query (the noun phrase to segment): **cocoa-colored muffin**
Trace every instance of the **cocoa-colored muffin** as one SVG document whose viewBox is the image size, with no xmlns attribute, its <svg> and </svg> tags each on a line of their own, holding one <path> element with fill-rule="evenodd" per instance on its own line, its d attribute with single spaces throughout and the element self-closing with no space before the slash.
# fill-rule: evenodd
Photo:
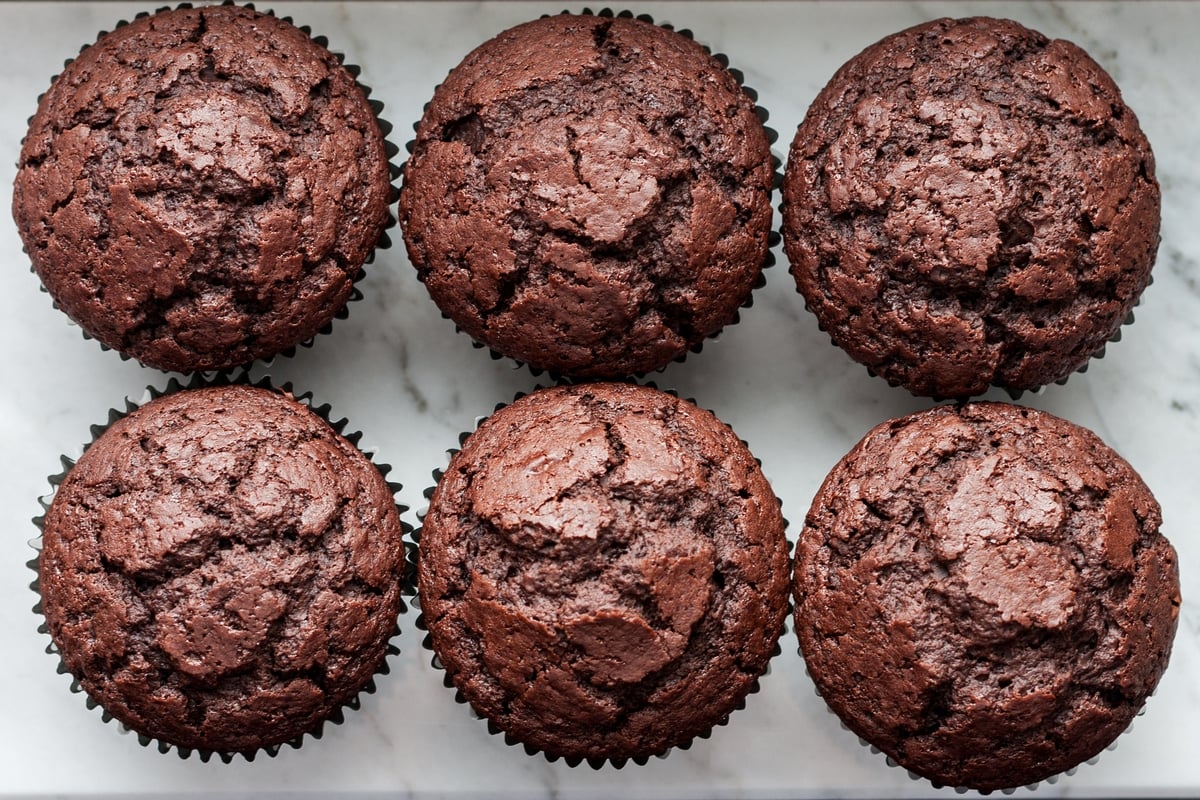
<svg viewBox="0 0 1200 800">
<path fill-rule="evenodd" d="M 363 690 L 382 667 L 400 609 L 404 559 L 399 518 L 391 490 L 375 466 L 313 411 L 286 395 L 264 388 L 233 385 L 179 391 L 152 401 L 111 425 L 71 468 L 48 509 L 37 567 L 45 623 L 64 665 L 103 709 L 136 732 L 185 749 L 249 754 L 311 733 Z"/>
<path fill-rule="evenodd" d="M 830 707 L 850 729 L 907 768 L 938 784 L 987 790 L 1032 784 L 1070 769 L 1100 752 L 1123 732 L 1148 698 L 1166 667 L 1178 618 L 1180 591 L 1175 551 L 1160 533 L 1160 507 L 1135 471 L 1090 431 L 1044 412 L 1006 404 L 980 403 L 961 407 L 941 406 L 883 423 L 870 432 L 829 474 L 813 502 L 797 547 L 794 584 L 796 628 L 810 674 Z"/>
<path fill-rule="evenodd" d="M 40 101 L 22 146 L 12 210 L 34 268 L 56 304 L 93 338 L 147 365 L 180 372 L 224 370 L 277 354 L 312 338 L 345 307 L 356 279 L 385 230 L 392 189 L 383 133 L 366 96 L 337 57 L 290 22 L 240 6 L 171 9 L 138 19 L 102 36 L 66 66 Z"/>
<path fill-rule="evenodd" d="M 478 342 L 535 368 L 578 377 L 620 377 L 660 369 L 733 321 L 761 276 L 770 238 L 773 170 L 767 135 L 752 101 L 729 70 L 689 37 L 640 19 L 566 14 L 522 24 L 481 45 L 451 72 L 428 105 L 404 172 L 399 215 L 411 261 L 441 311 Z"/>
<path fill-rule="evenodd" d="M 706 734 L 744 701 L 775 651 L 787 611 L 789 557 L 779 505 L 752 455 L 725 424 L 692 404 L 652 388 L 623 384 L 588 384 L 539 390 L 494 413 L 471 434 L 436 486 L 420 537 L 419 596 L 433 651 L 473 709 L 513 739 L 553 757 L 596 762 L 642 760 Z"/>
<path fill-rule="evenodd" d="M 1160 195 L 1150 146 L 1110 76 L 1075 44 L 1047 38 L 1012 21 L 974 18 L 929 22 L 885 38 L 846 63 L 814 101 L 792 144 L 782 193 L 783 240 L 799 291 L 833 341 L 876 374 L 921 396 L 961 398 L 981 394 L 991 385 L 1022 391 L 1065 379 L 1115 336 L 1149 281 L 1159 239 Z"/>
</svg>

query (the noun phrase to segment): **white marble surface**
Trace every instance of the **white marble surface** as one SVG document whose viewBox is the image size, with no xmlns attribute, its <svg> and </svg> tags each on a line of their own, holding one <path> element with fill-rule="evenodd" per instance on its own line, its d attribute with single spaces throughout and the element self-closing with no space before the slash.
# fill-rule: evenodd
<svg viewBox="0 0 1200 800">
<path fill-rule="evenodd" d="M 11 223 L 0 224 L 0 531 L 0 796 L 374 795 L 432 797 L 859 797 L 948 795 L 887 766 L 840 727 L 814 695 L 789 632 L 760 693 L 709 739 L 642 767 L 595 771 L 532 758 L 492 735 L 441 684 L 408 614 L 391 674 L 345 723 L 274 758 L 205 763 L 143 748 L 69 691 L 36 627 L 27 561 L 37 503 L 61 454 L 75 452 L 109 408 L 167 379 L 84 340 L 40 291 Z M 1180 555 L 1185 600 L 1171 666 L 1147 712 L 1100 762 L 1035 792 L 1042 796 L 1200 796 L 1200 611 L 1200 541 L 1196 533 L 1200 432 L 1200 158 L 1196 144 L 1200 83 L 1194 43 L 1200 34 L 1200 5 L 1185 3 L 648 3 L 632 8 L 687 28 L 743 69 L 780 134 L 780 155 L 816 92 L 843 61 L 881 36 L 936 15 L 1005 15 L 1084 46 L 1111 71 L 1154 145 L 1163 192 L 1163 237 L 1155 276 L 1132 329 L 1084 374 L 1021 400 L 1094 429 L 1140 471 L 1163 505 L 1165 526 Z M 405 503 L 419 507 L 431 472 L 477 416 L 537 383 L 528 371 L 488 357 L 438 315 L 399 246 L 383 252 L 360 286 L 366 296 L 332 334 L 269 371 L 332 404 L 395 469 Z M 739 325 L 656 379 L 715 411 L 750 442 L 794 523 L 793 536 L 824 473 L 872 424 L 928 404 L 869 376 L 828 343 L 804 309 L 781 260 Z M 362 69 L 402 142 L 436 84 L 467 50 L 511 24 L 563 8 L 563 3 L 279 3 L 275 8 L 322 33 Z M 49 77 L 97 31 L 154 3 L 0 4 L 0 179 L 7 205 L 20 138 Z"/>
</svg>

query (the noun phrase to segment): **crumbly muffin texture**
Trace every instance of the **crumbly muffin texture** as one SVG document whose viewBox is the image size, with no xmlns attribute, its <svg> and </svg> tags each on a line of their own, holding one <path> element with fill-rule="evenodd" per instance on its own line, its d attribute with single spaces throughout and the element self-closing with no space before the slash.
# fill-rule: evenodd
<svg viewBox="0 0 1200 800">
<path fill-rule="evenodd" d="M 405 168 L 399 215 L 411 261 L 440 309 L 475 340 L 534 367 L 577 377 L 618 377 L 658 370 L 734 320 L 761 275 L 770 237 L 772 168 L 768 139 L 753 104 L 724 65 L 683 35 L 637 19 L 560 15 L 522 24 L 481 45 L 450 73 L 429 104 Z"/>
<path fill-rule="evenodd" d="M 1068 377 L 1116 334 L 1149 281 L 1159 239 L 1160 194 L 1150 145 L 1110 76 L 1081 49 L 1002 19 L 935 20 L 885 38 L 843 65 L 814 102 L 792 143 L 782 194 L 784 244 L 799 291 L 833 341 L 875 373 L 924 397 L 965 397 L 981 394 L 992 384 L 1015 390 L 1033 389 Z"/>
<path fill-rule="evenodd" d="M 313 337 L 345 307 L 356 279 L 387 225 L 391 186 L 383 134 L 365 95 L 335 56 L 287 21 L 236 6 L 176 9 L 140 18 L 105 35 L 69 63 L 42 98 L 22 146 L 12 209 L 34 268 L 57 305 L 95 339 L 149 366 L 182 372 L 226 369 L 274 355 Z"/>
<path fill-rule="evenodd" d="M 736 708 L 758 679 L 775 649 L 786 616 L 789 562 L 779 505 L 752 456 L 728 428 L 709 413 L 658 390 L 621 384 L 585 385 L 538 391 L 495 413 L 470 436 L 438 484 L 420 536 L 419 583 L 422 612 L 440 661 L 475 710 L 515 739 L 551 756 L 581 759 L 644 759 L 704 734 Z"/>
<path fill-rule="evenodd" d="M 1154 689 L 1168 661 L 1179 609 L 1179 583 L 1175 551 L 1160 533 L 1160 507 L 1135 471 L 1091 432 L 1043 412 L 1004 404 L 979 403 L 959 408 L 943 406 L 879 425 L 833 469 L 814 500 L 797 548 L 795 571 L 796 628 L 809 671 L 828 704 L 849 728 L 907 768 L 940 784 L 986 790 L 1030 784 L 1070 769 L 1102 751 L 1127 727 Z"/>
<path fill-rule="evenodd" d="M 185 748 L 231 753 L 246 752 L 292 740 L 314 729 L 356 695 L 382 665 L 400 608 L 404 560 L 399 519 L 391 491 L 374 465 L 307 407 L 274 391 L 241 385 L 176 392 L 151 402 L 110 426 L 69 472 L 48 509 L 38 567 L 44 617 L 65 666 L 104 709 L 136 732 Z"/>
</svg>

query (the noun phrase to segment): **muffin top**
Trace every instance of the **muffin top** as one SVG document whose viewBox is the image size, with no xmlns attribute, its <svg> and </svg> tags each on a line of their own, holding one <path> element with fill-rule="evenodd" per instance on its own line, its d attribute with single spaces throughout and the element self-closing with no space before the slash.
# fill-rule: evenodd
<svg viewBox="0 0 1200 800">
<path fill-rule="evenodd" d="M 1005 404 L 981 403 L 958 408 L 942 406 L 880 424 L 830 472 L 813 503 L 797 548 L 795 570 L 796 627 L 807 666 L 823 697 L 849 728 L 907 768 L 939 784 L 986 790 L 1028 785 L 1067 770 L 1099 753 L 1126 728 L 1151 694 L 1167 664 L 1181 599 L 1175 552 L 1160 532 L 1160 507 L 1135 471 L 1091 432 L 1044 412 Z"/>
<path fill-rule="evenodd" d="M 1021 391 L 1067 378 L 1115 334 L 1148 283 L 1159 238 L 1160 195 L 1150 146 L 1111 78 L 1080 48 L 1004 20 L 975 18 L 929 22 L 885 38 L 844 64 L 814 102 L 792 143 L 783 189 L 783 239 L 799 291 L 833 341 L 873 372 L 921 396 L 966 397 L 983 393 L 991 384 Z"/>
<path fill-rule="evenodd" d="M 294 739 L 314 729 L 358 693 L 382 665 L 399 610 L 404 561 L 400 523 L 390 488 L 367 458 L 307 407 L 275 391 L 237 385 L 181 391 L 154 400 L 111 425 L 71 468 L 48 509 L 38 569 L 43 610 L 50 634 L 67 668 L 103 708 L 136 732 L 185 748 L 231 753 L 252 751 Z"/>
<path fill-rule="evenodd" d="M 500 353 L 554 373 L 584 377 L 618 377 L 660 369 L 733 320 L 761 276 L 770 234 L 773 169 L 767 137 L 754 105 L 722 63 L 682 34 L 638 19 L 561 15 L 522 24 L 481 45 L 453 70 L 437 90 L 420 123 L 401 189 L 400 219 L 411 260 L 439 309 L 472 337 Z"/>
<path fill-rule="evenodd" d="M 755 686 L 777 644 L 787 610 L 788 552 L 778 502 L 746 446 L 712 414 L 659 390 L 624 384 L 586 384 L 539 390 L 492 414 L 467 440 L 436 487 L 420 537 L 419 586 L 421 608 L 436 653 L 456 685 L 475 710 L 513 738 L 550 756 L 590 760 L 646 758 L 705 734 L 733 710 Z"/>
<path fill-rule="evenodd" d="M 387 226 L 391 185 L 383 136 L 368 100 L 336 56 L 287 21 L 235 5 L 170 10 L 139 18 L 103 36 L 67 65 L 40 101 L 22 146 L 12 210 L 34 268 L 57 305 L 95 339 L 149 366 L 183 372 L 226 369 L 274 355 L 314 336 L 346 305 L 356 277 Z"/>
</svg>

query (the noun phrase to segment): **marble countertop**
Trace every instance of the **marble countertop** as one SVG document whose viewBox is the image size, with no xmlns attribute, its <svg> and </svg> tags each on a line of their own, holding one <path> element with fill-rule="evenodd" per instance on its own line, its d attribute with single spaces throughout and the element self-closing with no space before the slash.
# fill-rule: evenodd
<svg viewBox="0 0 1200 800">
<path fill-rule="evenodd" d="M 709 738 L 638 768 L 571 768 L 508 746 L 459 704 L 430 665 L 411 612 L 402 619 L 399 656 L 360 709 L 298 750 L 225 764 L 160 754 L 87 709 L 36 631 L 28 561 L 33 516 L 63 453 L 75 453 L 109 409 L 168 379 L 85 340 L 39 289 L 12 224 L 0 224 L 0 516 L 0 796 L 56 797 L 250 795 L 469 797 L 914 797 L 949 795 L 888 766 L 843 729 L 814 694 L 790 630 L 760 692 Z M 1095 430 L 1138 469 L 1163 505 L 1164 530 L 1178 548 L 1185 599 L 1171 665 L 1145 715 L 1097 763 L 1035 791 L 1040 796 L 1200 796 L 1200 573 L 1198 468 L 1200 456 L 1200 154 L 1195 142 L 1200 110 L 1199 5 L 1190 3 L 648 3 L 630 9 L 687 28 L 742 69 L 780 134 L 780 156 L 813 97 L 843 61 L 886 34 L 939 15 L 997 14 L 1082 45 L 1113 74 L 1154 146 L 1163 193 L 1163 227 L 1155 278 L 1124 337 L 1082 375 L 1020 399 Z M 433 471 L 477 417 L 539 382 L 528 370 L 492 359 L 439 315 L 409 266 L 398 233 L 359 285 L 366 297 L 315 346 L 269 366 L 270 375 L 331 404 L 395 470 L 404 503 L 418 508 Z M 873 424 L 930 404 L 877 380 L 830 345 L 794 290 L 782 257 L 739 324 L 654 379 L 713 410 L 749 442 L 784 503 L 794 534 L 824 474 Z M 563 8 L 564 3 L 280 3 L 275 10 L 313 28 L 362 69 L 402 145 L 437 82 L 472 47 L 512 24 Z M 48 79 L 99 31 L 156 3 L 0 3 L 0 180 L 7 206 L 21 136 Z"/>
</svg>

